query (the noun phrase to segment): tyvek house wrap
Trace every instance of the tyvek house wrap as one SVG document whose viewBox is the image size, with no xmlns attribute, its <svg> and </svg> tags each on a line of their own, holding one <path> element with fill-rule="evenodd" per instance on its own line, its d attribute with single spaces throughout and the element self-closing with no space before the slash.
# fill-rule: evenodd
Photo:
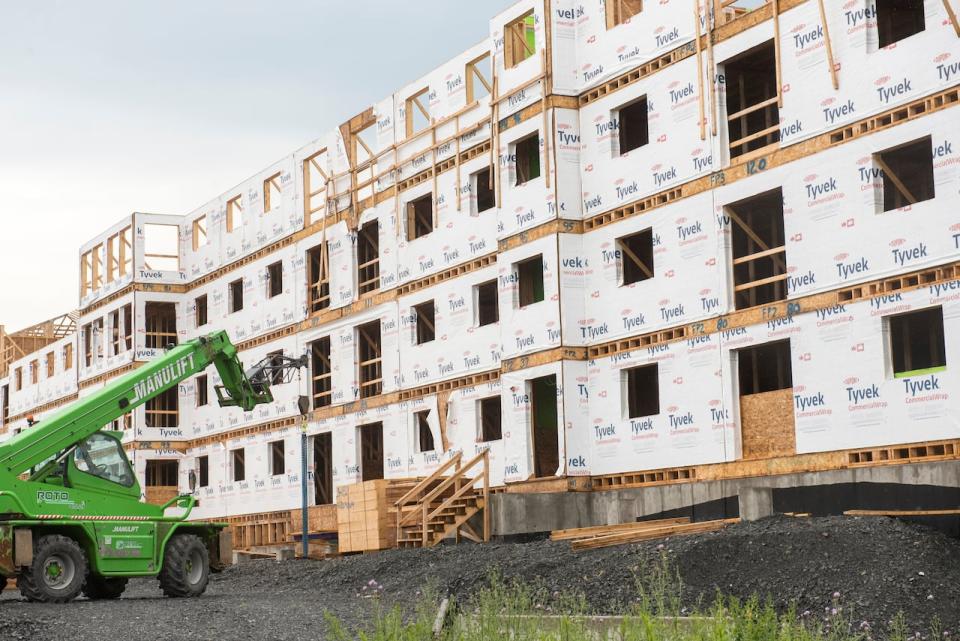
<svg viewBox="0 0 960 641">
<path fill-rule="evenodd" d="M 591 436 L 587 451 L 570 450 L 570 457 L 586 456 L 591 474 L 733 461 L 740 457 L 738 366 L 738 350 L 777 340 L 789 340 L 797 454 L 952 438 L 960 432 L 956 394 L 960 345 L 956 337 L 960 319 L 960 281 L 953 282 L 796 315 L 773 318 L 766 322 L 619 354 L 589 362 L 589 396 L 591 424 L 582 426 Z M 947 366 L 942 370 L 906 377 L 895 377 L 891 367 L 889 321 L 885 317 L 910 311 L 942 306 Z M 635 366 L 657 364 L 659 377 L 659 414 L 629 419 L 624 370 Z"/>
<path fill-rule="evenodd" d="M 960 44 L 940 0 L 924 0 L 924 31 L 882 48 L 878 46 L 876 2 L 869 0 L 824 0 L 825 12 L 838 80 L 839 90 L 833 89 L 826 52 L 826 33 L 820 20 L 817 3 L 805 2 L 781 15 L 780 19 L 782 75 L 784 79 L 784 107 L 781 113 L 781 142 L 786 145 L 801 141 L 817 134 L 886 110 L 899 104 L 955 85 L 960 74 Z"/>
</svg>

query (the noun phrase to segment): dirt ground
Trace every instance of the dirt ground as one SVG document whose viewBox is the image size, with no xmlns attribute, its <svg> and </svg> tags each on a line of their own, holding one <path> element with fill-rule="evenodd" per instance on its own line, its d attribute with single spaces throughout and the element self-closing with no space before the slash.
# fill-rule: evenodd
<svg viewBox="0 0 960 641">
<path fill-rule="evenodd" d="M 690 608 L 701 598 L 710 601 L 717 591 L 746 598 L 754 593 L 771 598 L 780 610 L 795 604 L 798 612 L 821 613 L 839 601 L 854 621 L 869 621 L 876 631 L 901 610 L 911 630 L 925 632 L 934 616 L 955 636 L 960 630 L 960 542 L 935 531 L 886 518 L 777 518 L 733 526 L 719 532 L 574 553 L 567 542 L 506 543 L 446 545 L 426 550 L 395 550 L 323 561 L 249 562 L 215 575 L 205 596 L 195 600 L 163 599 L 154 580 L 133 580 L 121 600 L 110 602 L 77 601 L 67 605 L 30 604 L 20 600 L 18 592 L 5 591 L 0 599 L 0 639 L 60 640 L 65 639 L 268 639 L 273 640 L 322 639 L 326 628 L 324 615 L 329 611 L 353 628 L 368 621 L 378 600 L 366 597 L 370 580 L 382 586 L 379 603 L 410 610 L 428 584 L 463 603 L 487 581 L 493 569 L 505 577 L 540 583 L 552 592 L 581 592 L 595 613 L 619 613 L 635 599 L 637 570 L 665 552 L 683 579 L 683 602 Z"/>
</svg>

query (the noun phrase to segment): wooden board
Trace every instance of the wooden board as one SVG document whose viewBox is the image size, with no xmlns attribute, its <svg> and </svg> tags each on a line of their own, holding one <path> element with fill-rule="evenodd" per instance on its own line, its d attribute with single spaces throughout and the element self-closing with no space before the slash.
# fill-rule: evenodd
<svg viewBox="0 0 960 641">
<path fill-rule="evenodd" d="M 638 531 L 629 531 L 573 541 L 572 550 L 579 550 L 592 549 L 639 542 L 674 536 L 701 533 L 718 530 L 729 524 L 739 522 L 738 518 L 672 525 L 645 529 Z"/>
<path fill-rule="evenodd" d="M 844 512 L 844 515 L 853 516 L 873 516 L 896 517 L 916 517 L 939 516 L 953 516 L 960 515 L 960 509 L 934 509 L 930 510 L 849 510 Z"/>
<path fill-rule="evenodd" d="M 781 390 L 740 396 L 740 407 L 742 450 L 743 460 L 768 458 L 780 456 L 789 456 L 796 453 L 795 428 L 792 387 Z"/>
<path fill-rule="evenodd" d="M 678 517 L 645 521 L 639 521 L 610 525 L 593 526 L 580 528 L 557 530 L 551 532 L 550 539 L 556 541 L 562 540 L 585 539 L 617 533 L 638 531 L 672 525 L 680 525 L 689 523 L 689 517 Z"/>
</svg>

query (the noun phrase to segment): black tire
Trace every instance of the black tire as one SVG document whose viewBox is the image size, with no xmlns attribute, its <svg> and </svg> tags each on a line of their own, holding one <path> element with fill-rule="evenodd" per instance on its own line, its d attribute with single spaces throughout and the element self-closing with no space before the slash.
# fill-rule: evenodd
<svg viewBox="0 0 960 641">
<path fill-rule="evenodd" d="M 79 544 L 71 538 L 60 535 L 46 535 L 39 538 L 34 547 L 32 564 L 18 575 L 18 586 L 22 595 L 29 601 L 51 603 L 67 603 L 79 595 L 87 578 L 88 568 L 86 556 Z"/>
<path fill-rule="evenodd" d="M 200 596 L 206 589 L 210 573 L 208 549 L 198 536 L 190 534 L 179 534 L 172 537 L 166 545 L 163 564 L 159 577 L 160 587 L 166 596 L 175 598 Z"/>
<path fill-rule="evenodd" d="M 88 577 L 87 581 L 83 588 L 83 595 L 92 600 L 115 599 L 120 597 L 124 591 L 129 579 L 124 578 L 101 577 L 91 573 Z"/>
</svg>

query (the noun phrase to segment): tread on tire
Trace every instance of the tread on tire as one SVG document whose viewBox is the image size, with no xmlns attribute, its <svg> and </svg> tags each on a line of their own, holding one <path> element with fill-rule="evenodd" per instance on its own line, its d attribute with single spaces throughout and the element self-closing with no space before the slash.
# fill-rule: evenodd
<svg viewBox="0 0 960 641">
<path fill-rule="evenodd" d="M 176 534 L 168 541 L 164 554 L 163 566 L 158 577 L 162 591 L 167 597 L 195 597 L 203 594 L 208 584 L 210 571 L 208 550 L 200 538 L 192 534 Z"/>
<path fill-rule="evenodd" d="M 86 556 L 82 548 L 74 539 L 58 534 L 50 534 L 39 537 L 34 547 L 32 564 L 17 576 L 19 591 L 28 601 L 50 603 L 66 603 L 77 597 L 81 592 L 87 579 L 88 569 Z M 62 587 L 56 584 L 57 578 L 49 576 L 55 567 L 60 567 L 59 571 L 69 572 L 68 579 L 62 580 Z"/>
</svg>

